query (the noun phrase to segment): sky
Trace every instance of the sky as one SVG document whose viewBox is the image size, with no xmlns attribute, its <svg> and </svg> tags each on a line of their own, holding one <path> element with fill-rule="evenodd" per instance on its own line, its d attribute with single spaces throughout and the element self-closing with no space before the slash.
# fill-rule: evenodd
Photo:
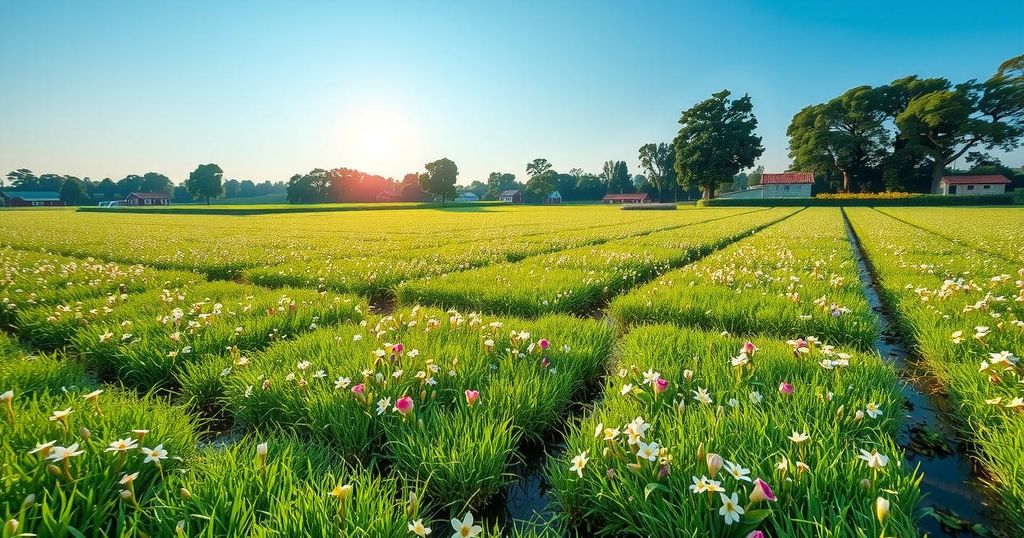
<svg viewBox="0 0 1024 538">
<path fill-rule="evenodd" d="M 795 112 L 862 84 L 879 85 L 909 74 L 946 77 L 954 81 L 988 78 L 1003 60 L 1024 53 L 1024 1 L 680 1 L 412 2 L 247 1 L 111 2 L 75 1 L 3 2 L 0 6 L 0 172 L 21 168 L 97 179 L 157 171 L 180 183 L 198 163 L 217 162 L 229 178 L 279 181 L 314 168 L 348 167 L 397 178 L 443 156 L 456 161 L 461 185 L 501 170 L 525 179 L 525 163 L 542 156 L 563 172 L 575 167 L 598 173 L 604 160 L 625 160 L 634 174 L 640 145 L 673 139 L 681 111 L 723 89 L 751 95 L 765 150 L 760 162 L 769 171 L 784 171 L 789 163 L 785 130 Z M 1024 149 L 1000 155 L 1009 166 L 1024 166 Z"/>
</svg>

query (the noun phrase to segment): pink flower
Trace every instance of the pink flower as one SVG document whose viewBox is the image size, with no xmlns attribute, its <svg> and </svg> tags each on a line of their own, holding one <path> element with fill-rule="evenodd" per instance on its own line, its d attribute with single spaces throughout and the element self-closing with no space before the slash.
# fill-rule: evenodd
<svg viewBox="0 0 1024 538">
<path fill-rule="evenodd" d="M 756 351 L 759 348 L 750 341 L 746 341 L 743 345 L 740 352 L 747 354 L 748 356 L 752 356 Z"/>
<path fill-rule="evenodd" d="M 479 391 L 475 390 L 465 390 L 465 398 L 468 406 L 473 407 L 476 403 L 479 398 Z"/>
<path fill-rule="evenodd" d="M 541 350 L 546 350 L 549 348 L 550 344 L 548 340 L 543 338 L 541 339 L 540 339 L 538 343 Z"/>
<path fill-rule="evenodd" d="M 362 396 L 365 392 L 365 385 L 361 383 L 354 386 L 350 389 L 352 393 Z"/>
<path fill-rule="evenodd" d="M 762 531 L 758 530 L 754 530 L 749 533 L 746 537 L 747 538 L 766 538 L 766 536 Z"/>
<path fill-rule="evenodd" d="M 763 501 L 776 501 L 777 499 L 769 484 L 768 484 L 759 478 L 754 481 L 752 490 L 749 496 L 751 503 L 755 503 Z"/>
<path fill-rule="evenodd" d="M 392 352 L 394 355 L 401 356 L 403 353 L 404 349 L 404 345 L 400 343 L 397 343 L 392 346 Z"/>
<path fill-rule="evenodd" d="M 658 378 L 660 379 L 656 380 L 654 388 L 655 392 L 659 394 L 667 390 L 669 384 L 667 380 L 663 378 Z"/>
<path fill-rule="evenodd" d="M 794 386 L 786 381 L 782 381 L 779 386 L 779 392 L 789 395 L 794 393 Z"/>
<path fill-rule="evenodd" d="M 546 357 L 543 357 L 541 362 L 541 366 L 545 368 L 549 367 L 550 363 L 549 359 L 545 356 Z"/>
<path fill-rule="evenodd" d="M 413 411 L 414 405 L 412 398 L 407 395 L 398 399 L 395 404 L 395 409 L 399 412 L 404 415 L 408 415 Z"/>
</svg>

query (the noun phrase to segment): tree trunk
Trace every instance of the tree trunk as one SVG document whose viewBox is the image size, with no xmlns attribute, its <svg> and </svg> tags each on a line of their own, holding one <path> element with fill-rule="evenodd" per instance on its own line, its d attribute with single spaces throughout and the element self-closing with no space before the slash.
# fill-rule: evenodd
<svg viewBox="0 0 1024 538">
<path fill-rule="evenodd" d="M 210 204 L 210 196 L 206 196 L 206 200 L 208 207 Z"/>
<path fill-rule="evenodd" d="M 703 188 L 703 200 L 711 200 L 714 196 L 714 187 L 710 185 L 705 185 Z"/>
<path fill-rule="evenodd" d="M 938 194 L 941 180 L 945 169 L 945 164 L 941 158 L 936 158 L 933 162 L 933 166 L 931 176 L 931 193 Z"/>
<path fill-rule="evenodd" d="M 842 175 L 843 179 L 843 186 L 842 188 L 843 192 L 848 193 L 850 192 L 850 186 L 849 175 L 848 171 L 844 169 L 845 170 L 841 170 Z"/>
</svg>

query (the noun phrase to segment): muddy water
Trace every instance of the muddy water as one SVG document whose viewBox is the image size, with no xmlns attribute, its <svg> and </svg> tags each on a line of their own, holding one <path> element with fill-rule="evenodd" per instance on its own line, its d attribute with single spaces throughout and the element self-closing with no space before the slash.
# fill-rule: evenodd
<svg viewBox="0 0 1024 538">
<path fill-rule="evenodd" d="M 861 281 L 868 301 L 878 317 L 881 331 L 876 343 L 877 351 L 897 368 L 904 383 L 901 392 L 905 399 L 905 420 L 897 441 L 905 450 L 905 456 L 912 467 L 917 466 L 923 475 L 921 490 L 925 494 L 924 507 L 935 511 L 940 517 L 925 516 L 921 522 L 921 531 L 932 537 L 997 536 L 998 523 L 993 518 L 992 500 L 964 446 L 957 438 L 949 404 L 937 391 L 938 383 L 931 379 L 901 335 L 895 322 L 881 299 L 872 268 L 844 212 L 843 216 L 850 240 L 854 247 Z"/>
</svg>

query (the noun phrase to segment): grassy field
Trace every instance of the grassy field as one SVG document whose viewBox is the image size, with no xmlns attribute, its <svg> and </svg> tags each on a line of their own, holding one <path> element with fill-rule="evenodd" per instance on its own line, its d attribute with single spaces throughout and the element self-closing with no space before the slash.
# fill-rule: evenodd
<svg viewBox="0 0 1024 538">
<path fill-rule="evenodd" d="M 485 536 L 921 536 L 923 522 L 943 500 L 913 461 L 925 455 L 899 438 L 914 413 L 903 401 L 907 372 L 879 352 L 879 320 L 867 296 L 844 218 L 848 217 L 886 305 L 917 354 L 916 368 L 950 404 L 947 412 L 968 457 L 977 462 L 1002 517 L 982 522 L 995 537 L 1024 533 L 1024 408 L 1019 355 L 1024 353 L 1024 257 L 1020 248 L 1024 208 L 800 208 L 712 207 L 627 212 L 603 206 L 481 206 L 243 215 L 46 211 L 0 211 L 0 420 L 0 503 L 6 536 L 425 536 L 474 535 Z"/>
</svg>

